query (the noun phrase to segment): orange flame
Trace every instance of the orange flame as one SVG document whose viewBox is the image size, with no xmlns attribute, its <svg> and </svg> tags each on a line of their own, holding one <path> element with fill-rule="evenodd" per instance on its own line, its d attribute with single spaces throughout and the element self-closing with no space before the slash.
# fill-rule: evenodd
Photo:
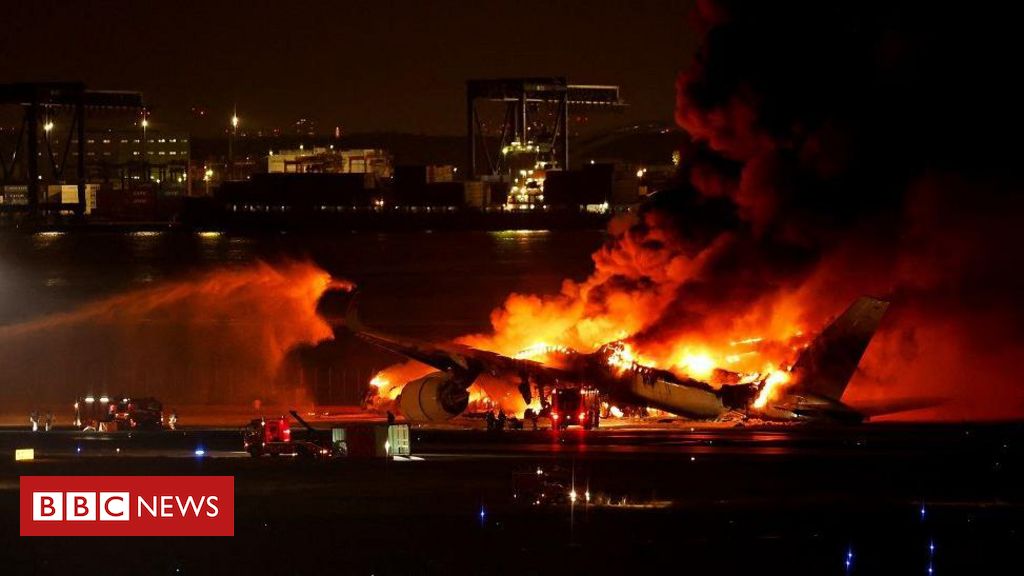
<svg viewBox="0 0 1024 576">
<path fill-rule="evenodd" d="M 668 370 L 678 375 L 721 385 L 728 381 L 755 382 L 766 373 L 765 365 L 774 367 L 791 364 L 802 343 L 806 325 L 801 294 L 772 292 L 742 308 L 727 306 L 703 311 L 702 321 L 672 326 L 670 309 L 684 285 L 698 278 L 707 263 L 732 245 L 733 239 L 726 233 L 698 252 L 673 233 L 673 227 L 661 221 L 662 215 L 653 211 L 642 214 L 640 223 L 634 215 L 614 219 L 608 228 L 612 240 L 593 255 L 595 271 L 584 281 L 564 280 L 560 293 L 546 296 L 511 293 L 502 306 L 491 313 L 492 332 L 468 335 L 456 340 L 462 344 L 519 358 L 528 358 L 545 363 L 557 360 L 559 354 L 588 353 L 603 349 L 609 365 L 621 371 L 637 365 Z M 481 386 L 494 402 L 526 409 L 515 390 L 515 382 L 491 383 Z M 763 392 L 765 402 L 787 384 L 776 376 Z M 382 372 L 399 387 L 411 378 L 395 378 L 393 366 Z M 730 375 L 719 379 L 719 368 Z M 430 370 L 422 369 L 417 377 Z"/>
<path fill-rule="evenodd" d="M 770 370 L 769 374 L 766 378 L 757 398 L 752 405 L 754 409 L 762 409 L 766 407 L 768 402 L 776 398 L 781 387 L 788 383 L 790 379 L 790 373 L 780 370 Z"/>
</svg>

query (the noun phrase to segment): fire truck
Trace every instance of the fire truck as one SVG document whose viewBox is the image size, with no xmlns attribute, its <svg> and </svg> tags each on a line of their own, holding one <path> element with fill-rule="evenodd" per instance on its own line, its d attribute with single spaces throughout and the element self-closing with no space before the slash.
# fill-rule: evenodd
<svg viewBox="0 0 1024 576">
<path fill-rule="evenodd" d="M 295 411 L 290 411 L 291 415 L 306 428 L 308 438 L 294 440 L 288 416 L 253 419 L 242 431 L 244 449 L 253 457 L 268 455 L 274 457 L 282 455 L 309 458 L 329 458 L 335 455 L 331 443 L 322 438 L 323 434 L 311 426 Z"/>
<path fill-rule="evenodd" d="M 572 425 L 578 425 L 588 430 L 599 426 L 600 416 L 600 400 L 599 391 L 592 387 L 582 387 L 580 388 L 556 388 L 551 395 L 551 403 L 550 416 L 552 429 L 564 429 Z"/>
<path fill-rule="evenodd" d="M 111 398 L 105 395 L 98 397 L 88 395 L 76 399 L 74 404 L 75 412 L 75 424 L 86 430 L 108 431 L 161 430 L 163 426 L 162 404 L 158 399 L 151 397 L 131 398 L 127 397 Z"/>
</svg>

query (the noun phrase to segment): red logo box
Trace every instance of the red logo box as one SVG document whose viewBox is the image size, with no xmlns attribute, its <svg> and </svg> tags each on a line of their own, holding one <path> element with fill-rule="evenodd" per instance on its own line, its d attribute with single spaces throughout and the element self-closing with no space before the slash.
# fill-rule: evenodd
<svg viewBox="0 0 1024 576">
<path fill-rule="evenodd" d="M 234 478 L 229 476 L 21 476 L 20 481 L 20 535 L 25 536 L 234 536 Z"/>
</svg>

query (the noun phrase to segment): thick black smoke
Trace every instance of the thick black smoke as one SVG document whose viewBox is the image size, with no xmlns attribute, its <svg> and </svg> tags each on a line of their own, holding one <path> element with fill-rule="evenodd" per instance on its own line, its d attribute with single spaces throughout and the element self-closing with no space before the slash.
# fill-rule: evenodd
<svg viewBox="0 0 1024 576">
<path fill-rule="evenodd" d="M 682 154 L 681 188 L 660 194 L 647 209 L 662 216 L 643 219 L 626 234 L 643 239 L 653 226 L 670 226 L 682 249 L 694 254 L 716 242 L 714 256 L 689 281 L 682 283 L 664 315 L 637 337 L 640 343 L 692 332 L 722 332 L 751 313 L 796 302 L 808 323 L 821 323 L 863 292 L 892 298 L 890 314 L 847 398 L 855 401 L 908 396 L 940 396 L 951 401 L 933 415 L 944 417 L 1004 417 L 1024 415 L 1024 386 L 1015 380 L 1024 356 L 1024 243 L 1017 228 L 1024 215 L 1019 172 L 1024 95 L 1016 86 L 1020 55 L 1012 18 L 973 6 L 952 8 L 865 2 L 699 2 L 696 19 L 705 34 L 698 56 L 678 78 L 676 120 L 693 140 Z"/>
</svg>

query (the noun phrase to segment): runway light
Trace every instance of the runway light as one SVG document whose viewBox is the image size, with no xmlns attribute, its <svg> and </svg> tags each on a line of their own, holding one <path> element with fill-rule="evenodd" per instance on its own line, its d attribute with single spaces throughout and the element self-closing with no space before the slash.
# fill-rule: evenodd
<svg viewBox="0 0 1024 576">
<path fill-rule="evenodd" d="M 201 447 L 196 449 L 194 453 L 196 457 L 201 457 L 205 455 L 205 450 Z"/>
</svg>

